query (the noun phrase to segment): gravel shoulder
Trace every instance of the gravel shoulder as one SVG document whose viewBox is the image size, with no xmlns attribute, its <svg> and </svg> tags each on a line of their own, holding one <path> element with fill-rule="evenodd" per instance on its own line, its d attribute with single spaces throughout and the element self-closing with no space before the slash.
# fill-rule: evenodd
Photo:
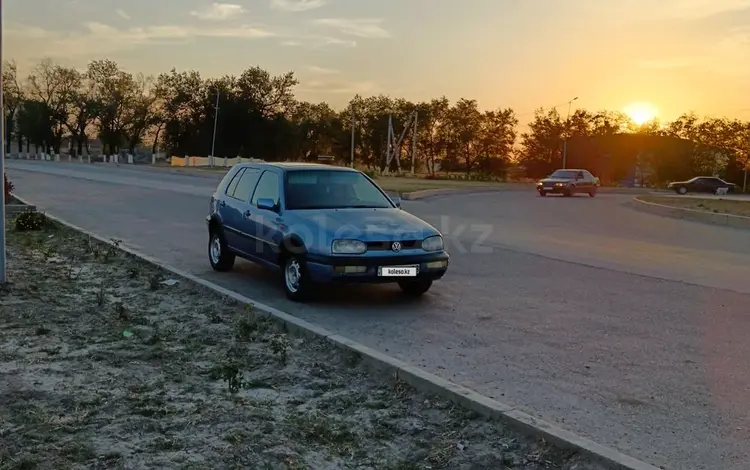
<svg viewBox="0 0 750 470">
<path fill-rule="evenodd" d="M 750 217 L 750 201 L 746 201 L 733 199 L 724 199 L 720 197 L 712 198 L 673 197 L 644 195 L 637 197 L 641 200 L 647 202 L 671 206 L 683 209 L 689 209 L 722 214 Z"/>
<path fill-rule="evenodd" d="M 289 336 L 267 320 L 256 318 L 252 311 L 182 279 L 170 279 L 165 272 L 118 251 L 118 240 L 106 245 L 48 221 L 42 230 L 16 232 L 8 222 L 8 283 L 0 289 L 0 440 L 0 469 L 128 468 L 391 469 L 600 469 L 599 465 L 522 436 L 496 422 L 490 422 L 437 397 L 422 395 L 399 381 L 373 375 L 353 357 L 323 342 Z"/>
</svg>

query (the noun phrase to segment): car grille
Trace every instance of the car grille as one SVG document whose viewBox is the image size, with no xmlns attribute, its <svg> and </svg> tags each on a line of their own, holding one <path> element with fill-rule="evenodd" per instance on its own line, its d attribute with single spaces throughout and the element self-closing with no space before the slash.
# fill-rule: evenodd
<svg viewBox="0 0 750 470">
<path fill-rule="evenodd" d="M 369 251 L 392 251 L 392 241 L 379 241 L 377 242 L 366 242 L 367 247 Z M 416 249 L 421 247 L 421 240 L 401 240 L 401 250 L 410 249 Z"/>
</svg>

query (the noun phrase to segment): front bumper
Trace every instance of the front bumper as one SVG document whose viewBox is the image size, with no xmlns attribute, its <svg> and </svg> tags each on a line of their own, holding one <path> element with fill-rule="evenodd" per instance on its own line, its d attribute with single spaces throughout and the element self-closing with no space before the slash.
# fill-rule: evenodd
<svg viewBox="0 0 750 470">
<path fill-rule="evenodd" d="M 569 190 L 569 186 L 565 185 L 566 186 L 554 186 L 556 185 L 549 186 L 537 185 L 537 191 L 541 192 L 542 190 L 546 193 L 563 193 Z"/>
<path fill-rule="evenodd" d="M 391 283 L 403 280 L 436 280 L 442 278 L 446 272 L 449 262 L 449 256 L 446 251 L 441 252 L 411 255 L 407 254 L 395 256 L 329 256 L 308 254 L 306 258 L 307 271 L 313 281 L 319 283 L 330 283 L 334 282 L 351 283 Z M 416 277 L 390 277 L 378 275 L 378 268 L 386 266 L 416 266 L 418 270 Z M 348 270 L 361 272 L 346 272 Z"/>
</svg>

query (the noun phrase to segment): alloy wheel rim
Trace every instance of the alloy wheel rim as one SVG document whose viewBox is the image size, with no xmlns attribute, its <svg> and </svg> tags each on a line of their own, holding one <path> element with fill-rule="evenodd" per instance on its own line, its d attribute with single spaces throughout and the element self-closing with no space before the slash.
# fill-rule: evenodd
<svg viewBox="0 0 750 470">
<path fill-rule="evenodd" d="M 301 271 L 299 263 L 296 259 L 293 259 L 288 262 L 286 266 L 285 273 L 285 280 L 287 288 L 290 292 L 295 293 L 299 290 L 300 281 L 301 277 Z"/>
<path fill-rule="evenodd" d="M 218 236 L 214 235 L 211 242 L 210 249 L 210 254 L 212 262 L 216 264 L 219 262 L 221 255 L 221 243 Z"/>
</svg>

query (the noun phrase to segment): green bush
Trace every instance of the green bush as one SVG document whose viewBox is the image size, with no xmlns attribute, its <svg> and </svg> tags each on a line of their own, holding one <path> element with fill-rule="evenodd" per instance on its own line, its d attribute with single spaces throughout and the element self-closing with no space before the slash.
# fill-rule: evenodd
<svg viewBox="0 0 750 470">
<path fill-rule="evenodd" d="M 377 173 L 375 171 L 371 170 L 365 170 L 364 172 L 369 178 L 373 179 L 377 179 L 378 177 Z"/>
<path fill-rule="evenodd" d="M 13 229 L 16 231 L 36 231 L 41 230 L 47 226 L 49 220 L 45 214 L 31 210 L 24 211 L 16 216 L 13 221 Z"/>
</svg>

